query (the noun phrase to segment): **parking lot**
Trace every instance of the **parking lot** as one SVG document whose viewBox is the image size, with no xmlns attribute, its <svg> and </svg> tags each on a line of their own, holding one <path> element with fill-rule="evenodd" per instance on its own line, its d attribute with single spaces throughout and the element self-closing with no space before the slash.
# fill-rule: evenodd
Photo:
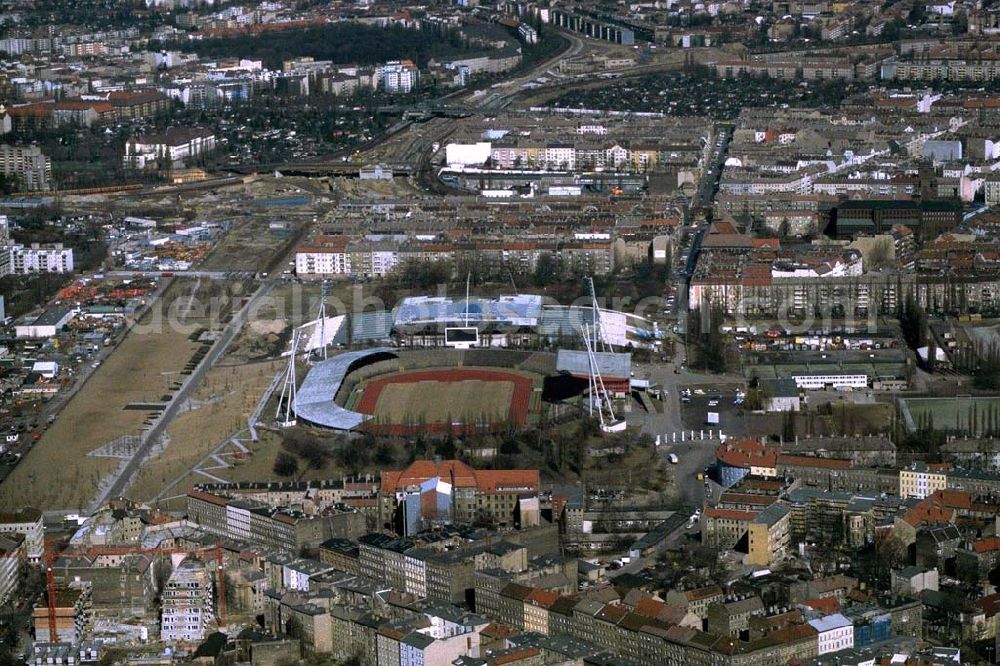
<svg viewBox="0 0 1000 666">
<path fill-rule="evenodd" d="M 742 406 L 736 404 L 737 389 L 745 391 L 745 386 L 735 383 L 720 383 L 716 384 L 703 384 L 680 387 L 682 391 L 690 390 L 690 394 L 681 394 L 681 420 L 686 429 L 695 431 L 697 436 L 703 429 L 707 434 L 708 430 L 721 431 L 730 436 L 742 436 L 747 434 L 747 427 L 745 411 Z M 707 423 L 707 416 L 710 412 L 719 414 L 719 421 L 718 425 Z"/>
</svg>

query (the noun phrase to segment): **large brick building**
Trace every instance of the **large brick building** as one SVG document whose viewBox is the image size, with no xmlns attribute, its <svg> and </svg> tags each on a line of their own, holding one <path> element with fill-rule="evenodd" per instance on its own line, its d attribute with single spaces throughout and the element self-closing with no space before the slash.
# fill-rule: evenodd
<svg viewBox="0 0 1000 666">
<path fill-rule="evenodd" d="M 465 523 L 484 519 L 501 526 L 518 526 L 522 523 L 519 508 L 519 498 L 538 495 L 540 479 L 538 470 L 477 470 L 458 460 L 442 461 L 416 461 L 404 470 L 383 473 L 379 495 L 379 522 L 393 524 L 400 533 L 412 533 L 417 527 L 440 523 Z"/>
</svg>

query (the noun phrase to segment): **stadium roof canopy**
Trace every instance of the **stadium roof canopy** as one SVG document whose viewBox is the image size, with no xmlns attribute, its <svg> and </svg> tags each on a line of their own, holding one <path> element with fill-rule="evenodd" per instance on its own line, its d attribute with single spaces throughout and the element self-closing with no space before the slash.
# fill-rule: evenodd
<svg viewBox="0 0 1000 666">
<path fill-rule="evenodd" d="M 631 354 L 625 353 L 601 352 L 595 352 L 598 370 L 603 378 L 628 379 L 631 375 Z M 582 377 L 590 374 L 590 364 L 587 351 L 565 350 L 559 350 L 557 355 L 556 366 L 557 371 L 563 372 Z"/>
<path fill-rule="evenodd" d="M 395 326 L 406 326 L 447 323 L 461 325 L 467 319 L 470 326 L 486 323 L 502 325 L 534 327 L 538 325 L 542 312 L 542 297 L 538 295 L 519 295 L 501 296 L 495 299 L 470 298 L 466 309 L 466 299 L 430 296 L 404 298 L 397 306 L 395 313 Z"/>
<path fill-rule="evenodd" d="M 348 410 L 336 404 L 334 398 L 344 379 L 355 363 L 371 356 L 390 354 L 395 356 L 396 351 L 389 347 L 375 348 L 343 353 L 318 363 L 310 369 L 296 395 L 294 407 L 296 417 L 317 425 L 343 430 L 350 430 L 358 427 L 370 417 L 364 414 Z"/>
</svg>

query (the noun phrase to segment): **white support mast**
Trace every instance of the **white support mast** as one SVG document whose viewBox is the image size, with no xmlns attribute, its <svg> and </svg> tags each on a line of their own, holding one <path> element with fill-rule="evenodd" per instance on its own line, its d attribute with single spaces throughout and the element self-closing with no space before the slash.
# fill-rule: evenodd
<svg viewBox="0 0 1000 666">
<path fill-rule="evenodd" d="M 320 354 L 323 360 L 327 360 L 327 342 L 325 330 L 326 328 L 326 310 L 325 305 L 328 292 L 329 284 L 327 280 L 321 281 L 321 296 L 318 316 L 320 328 Z"/>
<path fill-rule="evenodd" d="M 606 433 L 623 431 L 626 425 L 625 420 L 618 420 L 613 410 L 613 401 L 606 388 L 600 370 L 598 360 L 591 341 L 589 327 L 585 324 L 583 337 L 588 358 L 589 370 L 588 382 L 589 396 L 589 413 L 592 417 L 596 399 L 601 431 Z M 607 413 L 608 419 L 605 418 L 605 409 Z"/>
<path fill-rule="evenodd" d="M 469 316 L 470 294 L 470 289 L 471 271 L 467 275 L 466 291 L 465 302 L 465 310 L 464 325 L 467 329 L 469 325 Z"/>
<path fill-rule="evenodd" d="M 284 427 L 289 427 L 296 424 L 295 408 L 296 392 L 296 359 L 298 350 L 299 336 L 298 330 L 293 330 L 291 345 L 291 352 L 289 356 L 289 361 L 276 410 L 275 420 Z"/>
<path fill-rule="evenodd" d="M 594 282 L 591 275 L 586 278 L 589 288 L 592 301 L 593 323 L 593 338 L 592 345 L 595 350 L 605 351 L 605 345 L 602 331 L 601 330 L 601 312 L 598 304 Z"/>
</svg>

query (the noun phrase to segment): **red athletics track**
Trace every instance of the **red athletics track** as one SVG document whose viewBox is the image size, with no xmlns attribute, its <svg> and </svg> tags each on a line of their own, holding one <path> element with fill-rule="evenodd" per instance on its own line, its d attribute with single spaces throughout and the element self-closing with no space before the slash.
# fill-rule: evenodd
<svg viewBox="0 0 1000 666">
<path fill-rule="evenodd" d="M 379 398 L 384 387 L 395 383 L 412 383 L 424 381 L 454 382 L 470 380 L 497 382 L 511 382 L 514 387 L 507 420 L 496 425 L 512 424 L 523 428 L 527 423 L 528 408 L 533 384 L 532 378 L 519 374 L 497 370 L 453 368 L 425 370 L 399 373 L 369 380 L 364 385 L 364 392 L 353 410 L 370 415 L 374 413 Z M 411 429 L 404 425 L 375 426 L 374 429 L 386 434 L 404 434 Z M 447 431 L 451 426 L 444 423 L 430 423 L 425 426 L 425 431 L 439 433 Z"/>
</svg>

